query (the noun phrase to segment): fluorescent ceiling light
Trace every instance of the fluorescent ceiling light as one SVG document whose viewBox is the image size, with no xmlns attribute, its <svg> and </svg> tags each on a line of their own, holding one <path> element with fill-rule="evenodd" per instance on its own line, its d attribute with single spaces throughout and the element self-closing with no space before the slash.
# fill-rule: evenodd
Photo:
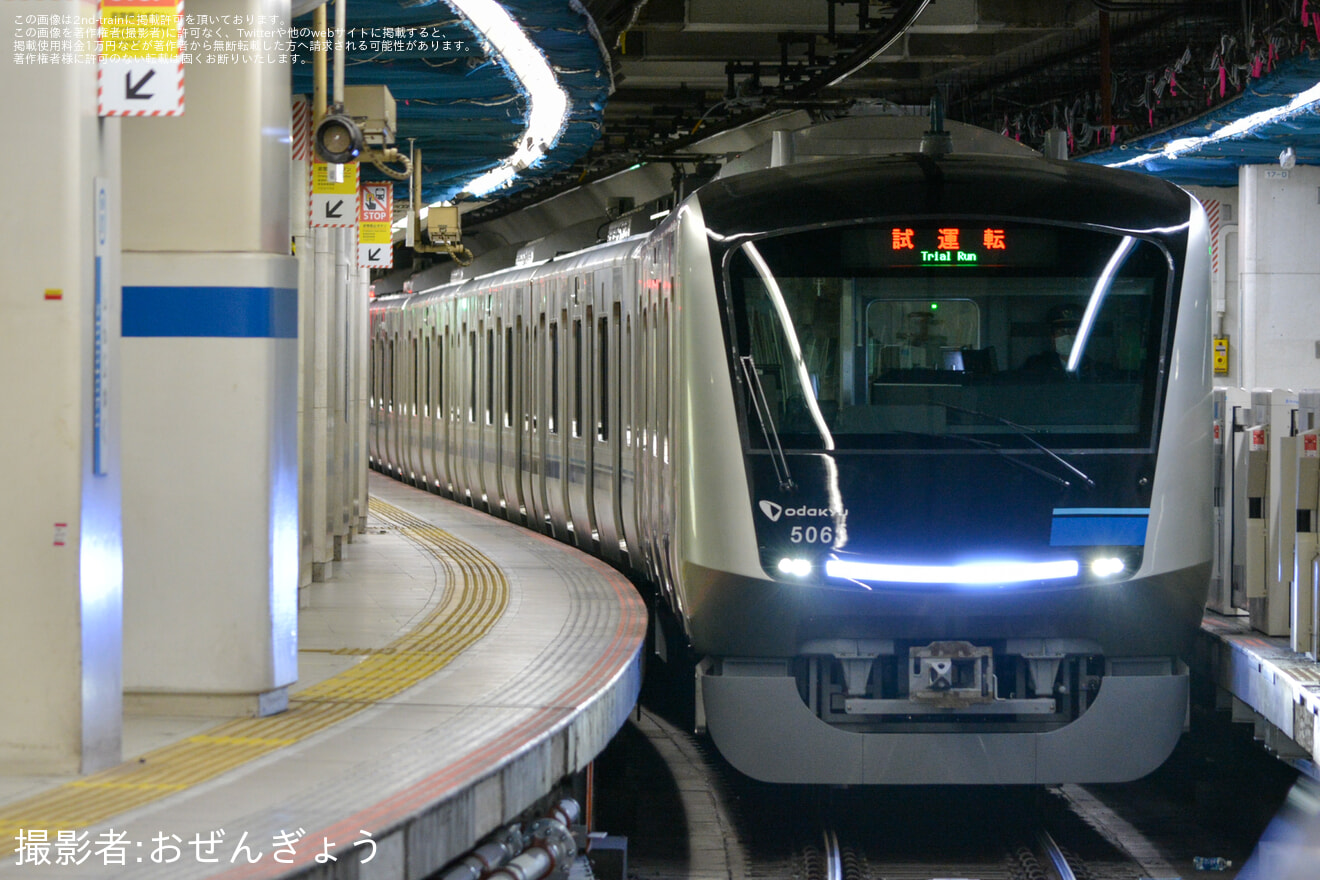
<svg viewBox="0 0 1320 880">
<path fill-rule="evenodd" d="M 495 168 L 482 174 L 464 186 L 463 191 L 479 197 L 510 183 L 517 173 L 537 163 L 558 140 L 568 116 L 568 98 L 543 55 L 502 6 L 492 0 L 444 0 L 450 7 L 467 19 L 500 57 L 528 96 L 529 106 L 526 129 L 520 138 L 515 152 Z"/>
<path fill-rule="evenodd" d="M 832 577 L 861 581 L 905 583 L 982 585 L 994 585 L 1040 581 L 1075 577 L 1079 571 L 1077 560 L 1063 560 L 1039 562 L 992 561 L 951 565 L 917 565 L 828 560 L 825 567 L 826 574 Z"/>
<path fill-rule="evenodd" d="M 1298 94 L 1288 104 L 1244 116 L 1204 137 L 1180 138 L 1170 141 L 1162 150 L 1143 154 L 1134 158 L 1106 165 L 1107 167 L 1118 168 L 1139 164 L 1158 158 L 1174 159 L 1196 151 L 1207 145 L 1221 141 L 1248 135 L 1260 128 L 1294 114 L 1307 110 L 1320 101 L 1320 83 Z"/>
</svg>

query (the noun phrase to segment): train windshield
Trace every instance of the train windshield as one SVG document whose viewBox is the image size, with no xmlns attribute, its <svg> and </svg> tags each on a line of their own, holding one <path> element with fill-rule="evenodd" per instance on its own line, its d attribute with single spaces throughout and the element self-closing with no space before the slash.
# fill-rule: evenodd
<svg viewBox="0 0 1320 880">
<path fill-rule="evenodd" d="M 1151 448 L 1164 357 L 1171 265 L 1167 252 L 1153 241 L 1091 229 L 1007 222 L 950 219 L 825 228 L 757 239 L 735 247 L 726 262 L 725 281 L 733 314 L 740 368 L 748 395 L 749 443 L 763 448 L 776 433 L 784 448 L 833 449 L 862 448 L 927 449 L 1025 447 L 1041 441 L 1054 448 Z M 755 424 L 758 410 L 768 416 L 773 432 Z"/>
</svg>

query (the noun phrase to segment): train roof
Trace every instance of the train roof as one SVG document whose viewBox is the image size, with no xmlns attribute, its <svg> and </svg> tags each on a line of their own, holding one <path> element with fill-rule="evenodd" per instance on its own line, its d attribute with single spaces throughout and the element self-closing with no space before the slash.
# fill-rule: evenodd
<svg viewBox="0 0 1320 880">
<path fill-rule="evenodd" d="M 1187 222 L 1190 196 L 1175 185 L 1145 175 L 1072 162 L 985 154 L 952 154 L 936 157 L 917 153 L 784 166 L 714 181 L 696 192 L 707 227 L 723 235 L 755 234 L 785 228 L 908 214 L 1018 217 L 1100 225 L 1136 231 L 1179 227 Z"/>
</svg>

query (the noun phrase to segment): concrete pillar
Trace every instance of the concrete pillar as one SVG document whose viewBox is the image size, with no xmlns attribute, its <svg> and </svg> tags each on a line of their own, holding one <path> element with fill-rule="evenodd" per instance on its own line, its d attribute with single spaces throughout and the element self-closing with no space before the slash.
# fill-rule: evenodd
<svg viewBox="0 0 1320 880">
<path fill-rule="evenodd" d="M 304 607 L 309 596 L 307 589 L 313 581 L 310 500 L 312 458 L 308 451 L 312 428 L 311 421 L 313 393 L 311 359 L 314 351 L 312 322 L 315 273 L 315 244 L 308 218 L 309 174 L 311 155 L 311 110 L 309 98 L 302 96 L 294 101 L 290 199 L 290 226 L 298 268 L 298 304 L 299 326 L 298 349 L 299 370 L 298 389 L 298 451 L 300 540 L 299 559 L 300 607 Z"/>
<path fill-rule="evenodd" d="M 347 305 L 350 285 L 357 277 L 356 228 L 338 230 L 335 263 L 335 280 L 331 301 L 331 320 L 328 417 L 331 430 L 329 445 L 328 492 L 328 530 L 335 560 L 340 561 L 347 517 L 345 508 L 346 442 L 347 348 L 349 336 L 347 330 Z"/>
<path fill-rule="evenodd" d="M 314 581 L 323 582 L 333 576 L 333 548 L 328 532 L 327 472 L 329 467 L 330 431 L 329 407 L 330 305 L 334 274 L 334 229 L 315 228 L 312 235 L 314 250 L 314 279 L 312 293 L 312 314 L 309 318 L 311 336 L 308 341 L 309 356 L 305 361 L 311 400 L 310 433 L 304 452 L 310 459 L 309 471 L 310 485 L 303 488 L 308 498 L 308 518 L 312 555 L 312 575 Z"/>
<path fill-rule="evenodd" d="M 38 59 L 33 53 L 7 52 L 0 64 L 5 123 L 20 154 L 0 168 L 0 196 L 7 207 L 0 215 L 0 375 L 0 479 L 7 502 L 0 510 L 0 742 L 0 774 L 90 772 L 118 763 L 121 756 L 121 599 L 119 285 L 119 120 L 97 118 L 95 65 Z M 6 30 L 36 29 L 37 16 L 95 20 L 96 4 L 54 0 L 14 0 L 3 7 Z"/>
<path fill-rule="evenodd" d="M 1243 166 L 1239 172 L 1240 228 L 1240 331 L 1241 371 L 1237 384 L 1241 387 L 1320 388 L 1320 308 L 1316 308 L 1316 292 L 1320 287 L 1320 204 L 1320 168 L 1299 165 L 1287 171 L 1276 166 Z"/>
<path fill-rule="evenodd" d="M 369 270 L 363 269 L 360 273 L 356 310 L 357 316 L 357 329 L 354 337 L 356 348 L 357 370 L 357 389 L 355 397 L 354 415 L 356 420 L 354 470 L 356 486 L 354 495 L 355 527 L 359 534 L 365 533 L 368 510 L 368 492 L 367 485 L 368 467 L 367 410 L 370 392 L 369 343 L 369 303 L 368 292 L 370 287 Z"/>
<path fill-rule="evenodd" d="M 124 682 L 131 706 L 162 706 L 188 712 L 267 714 L 287 707 L 287 687 L 297 676 L 298 507 L 297 485 L 297 265 L 289 253 L 290 73 L 286 65 L 197 63 L 187 67 L 187 113 L 176 119 L 131 119 L 124 122 L 124 505 L 125 527 Z M 288 22 L 289 4 L 280 0 L 190 0 L 189 14 Z"/>
</svg>

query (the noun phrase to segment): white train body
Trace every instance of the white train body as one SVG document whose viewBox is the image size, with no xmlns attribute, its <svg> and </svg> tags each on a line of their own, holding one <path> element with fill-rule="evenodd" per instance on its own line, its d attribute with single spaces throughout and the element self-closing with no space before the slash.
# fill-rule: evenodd
<svg viewBox="0 0 1320 880">
<path fill-rule="evenodd" d="M 684 201 L 652 234 L 372 305 L 371 460 L 378 469 L 576 544 L 649 582 L 700 658 L 698 709 L 720 750 L 743 772 L 770 781 L 817 783 L 1032 783 L 1134 779 L 1162 763 L 1181 733 L 1187 697 L 1184 657 L 1199 624 L 1209 574 L 1210 374 L 1206 220 L 1183 191 L 1150 178 L 1040 159 L 910 155 L 774 169 L 715 181 Z M 1056 364 L 1031 346 L 1063 349 Z"/>
</svg>

